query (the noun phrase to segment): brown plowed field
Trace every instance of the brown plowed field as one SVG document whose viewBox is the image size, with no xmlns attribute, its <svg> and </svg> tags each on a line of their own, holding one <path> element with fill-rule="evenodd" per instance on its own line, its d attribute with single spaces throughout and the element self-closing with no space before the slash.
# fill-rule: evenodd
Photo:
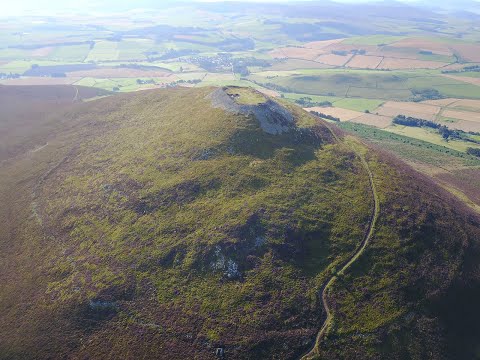
<svg viewBox="0 0 480 360">
<path fill-rule="evenodd" d="M 333 116 L 338 118 L 342 121 L 347 121 L 361 116 L 365 114 L 362 112 L 355 111 L 346 109 L 331 107 L 312 107 L 310 108 L 305 108 L 306 111 L 316 111 L 324 114 Z"/>
<path fill-rule="evenodd" d="M 449 128 L 461 130 L 467 132 L 480 132 L 480 122 L 475 121 L 463 120 L 459 120 L 458 122 L 451 124 L 448 125 Z"/>
<path fill-rule="evenodd" d="M 351 58 L 352 56 L 351 54 L 344 56 L 332 54 L 324 54 L 326 55 L 321 55 L 316 58 L 315 61 L 329 65 L 336 66 L 342 66 L 346 64 Z"/>
<path fill-rule="evenodd" d="M 302 48 L 304 47 L 286 47 L 284 48 L 279 48 L 269 53 L 275 58 L 289 58 L 309 60 L 313 60 L 321 54 L 325 52 L 321 50 Z"/>
<path fill-rule="evenodd" d="M 38 57 L 42 57 L 47 56 L 52 52 L 54 48 L 52 47 L 45 47 L 37 49 L 36 49 L 31 52 L 31 56 Z"/>
<path fill-rule="evenodd" d="M 309 60 L 293 59 L 289 59 L 285 61 L 275 64 L 267 70 L 273 70 L 271 71 L 278 70 L 276 71 L 303 69 L 323 69 L 331 67 L 328 65 Z"/>
<path fill-rule="evenodd" d="M 356 55 L 349 61 L 347 65 L 348 67 L 357 68 L 361 68 L 374 69 L 379 65 L 383 58 L 383 57 L 374 56 Z"/>
<path fill-rule="evenodd" d="M 451 107 L 453 109 L 456 107 L 462 107 L 473 108 L 471 109 L 476 110 L 480 111 L 480 100 L 464 99 L 460 99 L 453 103 Z"/>
<path fill-rule="evenodd" d="M 480 86 L 480 78 L 471 77 L 465 76 L 457 76 L 446 74 L 443 75 L 443 76 L 459 81 L 475 85 Z"/>
<path fill-rule="evenodd" d="M 344 39 L 336 39 L 332 40 L 316 41 L 307 43 L 303 46 L 306 48 L 317 49 L 322 49 L 329 46 L 333 44 L 337 44 L 341 43 Z"/>
<path fill-rule="evenodd" d="M 446 65 L 447 63 L 432 61 L 427 61 L 411 59 L 387 58 L 385 58 L 378 67 L 378 69 L 437 69 Z"/>
<path fill-rule="evenodd" d="M 480 62 L 480 45 L 474 44 L 456 44 L 451 47 L 457 52 L 458 52 L 463 59 L 474 62 Z"/>
<path fill-rule="evenodd" d="M 400 102 L 388 101 L 377 109 L 374 111 L 380 115 L 394 117 L 398 115 L 403 115 L 429 120 L 434 120 L 441 109 L 440 106 L 436 106 L 427 104 L 416 103 L 410 102 Z"/>
<path fill-rule="evenodd" d="M 432 100 L 428 100 L 421 102 L 421 104 L 425 104 L 434 105 L 442 107 L 448 106 L 458 101 L 459 101 L 459 99 L 451 98 L 447 98 L 445 99 Z"/>
<path fill-rule="evenodd" d="M 448 108 L 443 111 L 442 115 L 446 117 L 469 121 L 476 122 L 480 123 L 480 113 L 478 112 L 474 112 L 462 111 Z"/>
<path fill-rule="evenodd" d="M 448 55 L 446 56 L 453 55 L 452 49 L 451 51 L 449 44 L 445 43 L 437 42 L 426 39 L 418 38 L 408 38 L 396 42 L 388 46 L 400 48 L 412 48 L 426 51 L 430 51 L 436 54 L 443 55 Z"/>
<path fill-rule="evenodd" d="M 364 50 L 368 53 L 378 50 L 378 47 L 373 45 L 358 45 L 352 44 L 336 43 L 338 44 L 333 44 L 324 49 L 330 52 L 333 51 L 343 51 L 350 52 L 356 50 Z"/>
<path fill-rule="evenodd" d="M 387 127 L 391 125 L 392 123 L 392 118 L 387 116 L 383 116 L 372 114 L 364 114 L 362 115 L 351 120 L 350 119 L 351 122 L 360 123 L 362 124 L 374 126 L 382 129 Z"/>
</svg>

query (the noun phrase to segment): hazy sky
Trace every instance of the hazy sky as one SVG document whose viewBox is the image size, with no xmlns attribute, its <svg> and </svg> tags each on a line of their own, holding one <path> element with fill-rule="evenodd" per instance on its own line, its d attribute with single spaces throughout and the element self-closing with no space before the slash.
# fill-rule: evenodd
<svg viewBox="0 0 480 360">
<path fill-rule="evenodd" d="M 139 3 L 145 3 L 146 0 L 142 1 L 130 0 L 16 0 L 10 0 L 3 3 L 1 15 L 25 15 L 36 13 L 40 11 L 45 14 L 55 15 L 56 12 L 64 12 L 69 9 L 77 11 L 80 10 L 86 10 L 96 8 L 100 5 L 107 4 L 112 4 L 112 11 L 115 11 L 115 5 L 125 7 L 131 4 L 131 8 L 140 7 Z M 301 1 L 312 1 L 323 2 L 318 0 L 241 0 L 241 2 L 250 2 L 289 3 Z M 161 0 L 158 2 L 151 0 L 150 3 L 184 3 L 189 1 L 181 0 Z M 338 2 L 346 2 L 357 3 L 377 1 L 383 0 L 332 0 Z M 443 4 L 458 4 L 466 0 L 442 0 Z M 233 1 L 240 1 L 238 0 L 195 0 L 189 2 L 210 2 Z M 424 2 L 427 0 L 400 0 L 404 2 Z M 427 3 L 433 4 L 438 1 L 432 2 L 428 1 Z"/>
<path fill-rule="evenodd" d="M 27 14 L 32 11 L 42 10 L 47 13 L 53 11 L 62 11 L 66 9 L 87 9 L 106 2 L 114 4 L 125 5 L 131 4 L 133 9 L 138 2 L 135 0 L 119 0 L 115 1 L 89 0 L 24 0 L 12 1 L 10 0 L 5 2 L 2 6 L 2 14 L 7 15 Z M 289 3 L 301 1 L 316 1 L 314 0 L 241 0 L 241 2 L 250 2 Z M 195 0 L 190 2 L 211 2 L 234 1 L 240 1 L 238 0 Z M 355 2 L 359 3 L 369 1 L 377 1 L 375 0 L 334 0 L 338 2 Z M 181 3 L 188 2 L 184 0 L 163 0 L 159 3 Z M 322 2 L 317 0 L 317 2 Z"/>
</svg>

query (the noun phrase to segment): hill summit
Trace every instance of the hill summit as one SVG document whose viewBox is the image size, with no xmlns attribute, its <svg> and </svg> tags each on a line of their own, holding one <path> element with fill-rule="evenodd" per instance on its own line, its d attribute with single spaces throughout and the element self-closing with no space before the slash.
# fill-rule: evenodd
<svg viewBox="0 0 480 360">
<path fill-rule="evenodd" d="M 386 358 L 442 358 L 455 353 L 468 355 L 477 333 L 467 332 L 458 325 L 480 317 L 473 304 L 479 300 L 478 241 L 480 237 L 478 220 L 438 188 L 403 165 L 289 103 L 272 99 L 251 89 L 228 87 L 156 90 L 108 97 L 50 111 L 45 122 L 29 130 L 30 147 L 5 158 L 0 168 L 1 182 L 0 280 L 4 285 L 0 291 L 0 352 L 4 358 L 137 358 L 202 359 L 297 358 L 314 348 L 313 356 L 329 358 Z M 327 315 L 321 289 L 335 276 L 324 296 L 332 315 L 325 335 L 314 342 Z M 466 320 L 464 309 L 473 309 Z"/>
</svg>

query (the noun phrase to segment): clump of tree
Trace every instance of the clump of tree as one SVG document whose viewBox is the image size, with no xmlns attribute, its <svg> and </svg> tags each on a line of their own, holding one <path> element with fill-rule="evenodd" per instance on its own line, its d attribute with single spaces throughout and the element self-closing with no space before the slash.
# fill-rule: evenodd
<svg viewBox="0 0 480 360">
<path fill-rule="evenodd" d="M 66 73 L 62 72 L 55 72 L 51 74 L 51 77 L 56 78 L 63 78 L 67 76 Z"/>
<path fill-rule="evenodd" d="M 350 51 L 352 54 L 357 55 L 364 55 L 366 54 L 366 50 L 362 49 L 354 49 Z"/>
<path fill-rule="evenodd" d="M 141 85 L 146 84 L 156 84 L 155 80 L 153 79 L 146 80 L 142 79 L 138 79 L 136 80 L 137 84 Z"/>
<path fill-rule="evenodd" d="M 441 125 L 432 121 L 413 117 L 407 117 L 404 115 L 398 115 L 391 121 L 395 124 L 413 127 L 428 127 L 436 129 L 440 128 Z"/>
<path fill-rule="evenodd" d="M 179 84 L 183 84 L 185 83 L 192 84 L 197 84 L 201 82 L 203 80 L 199 79 L 185 80 L 181 79 L 183 80 L 179 80 L 175 83 Z"/>
<path fill-rule="evenodd" d="M 295 99 L 295 103 L 302 106 L 303 107 L 313 107 L 317 106 L 322 107 L 331 107 L 332 105 L 332 103 L 328 101 L 315 102 L 312 98 L 308 97 L 302 97 L 296 100 Z"/>
<path fill-rule="evenodd" d="M 462 69 L 450 70 L 443 70 L 442 73 L 445 74 L 457 73 L 470 72 L 480 72 L 480 65 L 470 65 L 472 66 L 467 66 Z"/>
<path fill-rule="evenodd" d="M 470 155 L 477 156 L 475 157 L 480 157 L 480 149 L 476 148 L 473 148 L 469 147 L 468 149 L 467 147 L 466 153 Z"/>
<path fill-rule="evenodd" d="M 186 56 L 195 55 L 199 53 L 199 51 L 198 50 L 186 49 L 178 49 L 180 50 L 173 49 L 169 49 L 163 54 L 159 56 L 149 56 L 147 61 L 151 62 L 161 60 L 167 60 L 181 57 Z"/>
<path fill-rule="evenodd" d="M 440 135 L 446 140 L 453 138 L 459 139 L 466 140 L 461 131 L 449 129 L 447 126 L 436 123 L 432 121 L 418 118 L 411 117 L 407 117 L 404 115 L 398 115 L 391 121 L 395 124 L 406 126 L 415 127 L 426 127 L 430 128 L 437 129 Z"/>
<path fill-rule="evenodd" d="M 446 140 L 447 140 L 450 138 L 456 138 L 460 139 L 461 138 L 458 132 L 450 129 L 444 125 L 441 125 L 438 130 L 441 136 Z"/>
<path fill-rule="evenodd" d="M 0 79 L 13 79 L 20 78 L 21 75 L 17 73 L 13 73 L 9 72 L 11 73 L 0 73 Z"/>
<path fill-rule="evenodd" d="M 349 53 L 347 51 L 341 50 L 332 50 L 331 53 L 335 55 L 344 56 L 345 56 Z"/>
<path fill-rule="evenodd" d="M 249 75 L 250 75 L 250 71 L 246 65 L 242 63 L 236 63 L 238 64 L 233 64 L 232 67 L 233 72 L 236 73 L 240 74 L 240 76 L 245 77 Z"/>
<path fill-rule="evenodd" d="M 417 102 L 428 100 L 434 100 L 441 99 L 445 98 L 438 90 L 430 88 L 425 88 L 427 89 L 412 89 L 411 91 L 413 96 L 412 101 Z"/>
<path fill-rule="evenodd" d="M 330 115 L 315 111 L 311 110 L 310 113 L 316 116 L 326 119 L 331 120 L 336 122 L 340 122 L 340 118 Z"/>
</svg>

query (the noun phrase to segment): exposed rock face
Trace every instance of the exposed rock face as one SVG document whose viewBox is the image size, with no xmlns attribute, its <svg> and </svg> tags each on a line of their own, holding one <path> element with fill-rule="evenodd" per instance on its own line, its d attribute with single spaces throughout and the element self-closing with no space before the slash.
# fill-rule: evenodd
<svg viewBox="0 0 480 360">
<path fill-rule="evenodd" d="M 243 105 L 239 104 L 222 89 L 218 89 L 209 95 L 212 101 L 213 108 L 221 108 L 229 112 L 236 114 L 242 114 L 248 116 L 252 115 L 257 119 L 263 131 L 269 134 L 275 135 L 284 133 L 296 128 L 296 127 L 293 115 L 286 109 L 277 103 L 269 99 L 265 103 L 254 105 Z"/>
</svg>

